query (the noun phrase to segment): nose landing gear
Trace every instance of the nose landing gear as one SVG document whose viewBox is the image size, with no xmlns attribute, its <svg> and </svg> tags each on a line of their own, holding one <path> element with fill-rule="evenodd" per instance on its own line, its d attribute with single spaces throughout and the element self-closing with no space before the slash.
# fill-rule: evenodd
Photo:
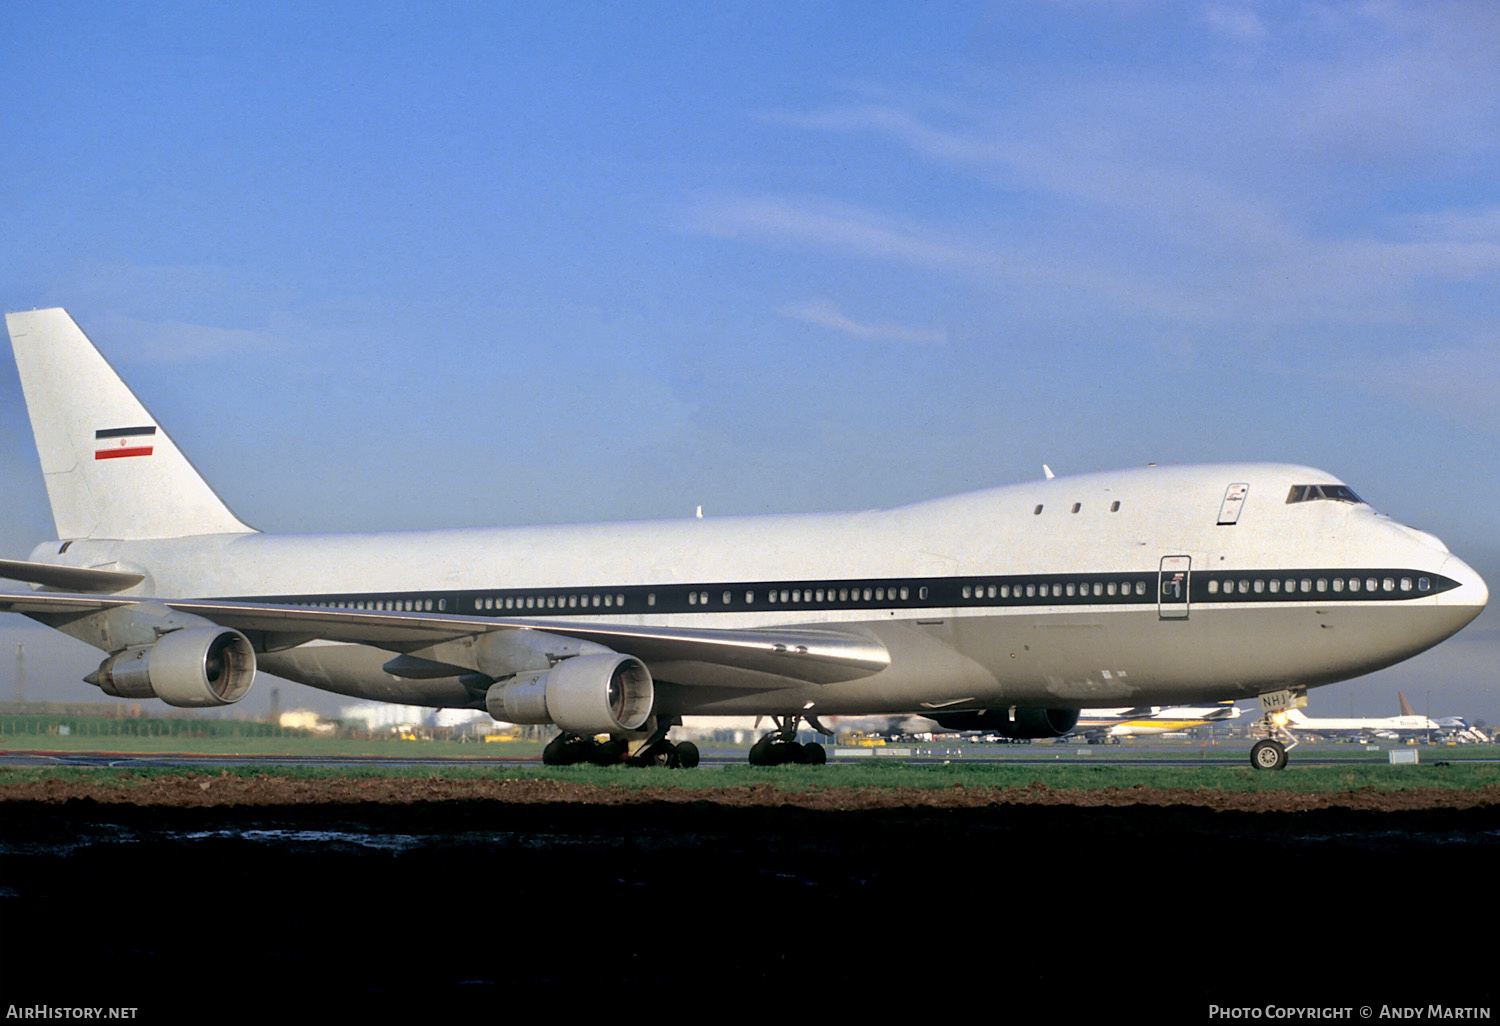
<svg viewBox="0 0 1500 1026">
<path fill-rule="evenodd" d="M 1252 747 L 1250 755 L 1251 765 L 1258 770 L 1280 770 L 1285 768 L 1290 750 L 1298 744 L 1296 737 L 1286 726 L 1287 711 L 1305 706 L 1307 701 L 1305 689 L 1297 688 L 1260 695 L 1260 702 L 1263 714 L 1259 721 L 1249 729 L 1252 736 L 1262 737 Z"/>
</svg>

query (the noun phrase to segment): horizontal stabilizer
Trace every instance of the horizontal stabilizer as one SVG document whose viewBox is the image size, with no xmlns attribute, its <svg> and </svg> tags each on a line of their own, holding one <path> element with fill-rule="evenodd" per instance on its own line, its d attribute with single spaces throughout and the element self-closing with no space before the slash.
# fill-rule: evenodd
<svg viewBox="0 0 1500 1026">
<path fill-rule="evenodd" d="M 143 574 L 100 569 L 82 568 L 24 561 L 0 559 L 0 578 L 28 583 L 52 590 L 91 593 L 110 594 L 126 590 L 142 583 L 146 579 Z"/>
</svg>

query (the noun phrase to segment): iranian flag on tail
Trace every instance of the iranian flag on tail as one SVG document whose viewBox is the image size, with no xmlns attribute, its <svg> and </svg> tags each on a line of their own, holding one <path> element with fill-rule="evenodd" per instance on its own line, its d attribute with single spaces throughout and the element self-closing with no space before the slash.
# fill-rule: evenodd
<svg viewBox="0 0 1500 1026">
<path fill-rule="evenodd" d="M 103 429 L 95 430 L 96 444 L 95 459 L 100 460 L 129 457 L 150 456 L 153 451 L 153 440 L 157 430 L 155 424 L 146 426 Z"/>
</svg>

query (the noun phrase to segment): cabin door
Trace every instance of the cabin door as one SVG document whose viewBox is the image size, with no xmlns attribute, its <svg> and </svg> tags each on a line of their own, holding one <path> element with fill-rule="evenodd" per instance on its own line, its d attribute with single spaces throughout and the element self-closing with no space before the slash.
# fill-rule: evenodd
<svg viewBox="0 0 1500 1026">
<path fill-rule="evenodd" d="M 1191 557 L 1184 555 L 1162 557 L 1160 565 L 1159 580 L 1159 619 L 1187 619 L 1189 615 L 1189 592 Z"/>
</svg>

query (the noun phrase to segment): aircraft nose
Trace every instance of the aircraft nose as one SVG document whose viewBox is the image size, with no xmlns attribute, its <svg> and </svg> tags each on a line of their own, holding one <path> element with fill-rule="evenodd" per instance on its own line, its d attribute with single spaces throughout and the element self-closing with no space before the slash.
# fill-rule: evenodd
<svg viewBox="0 0 1500 1026">
<path fill-rule="evenodd" d="M 1443 562 L 1439 572 L 1444 576 L 1458 582 L 1459 586 L 1446 592 L 1439 597 L 1441 604 L 1467 607 L 1473 609 L 1473 615 L 1477 616 L 1487 605 L 1489 594 L 1487 586 L 1479 574 L 1456 556 L 1451 556 Z"/>
</svg>

